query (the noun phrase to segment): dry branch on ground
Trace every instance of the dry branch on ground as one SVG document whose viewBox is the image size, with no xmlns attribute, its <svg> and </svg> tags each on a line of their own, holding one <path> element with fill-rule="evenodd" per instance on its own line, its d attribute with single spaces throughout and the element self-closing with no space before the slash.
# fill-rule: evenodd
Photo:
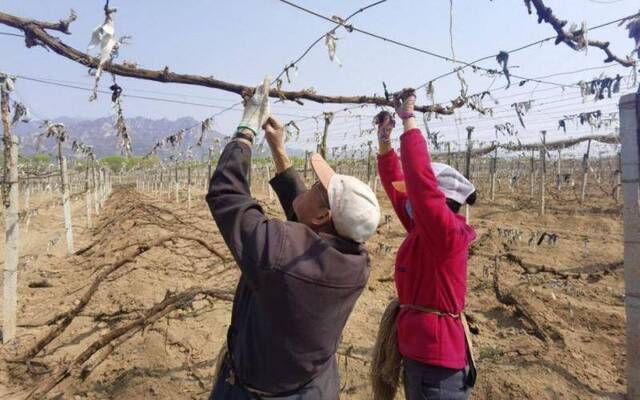
<svg viewBox="0 0 640 400">
<path fill-rule="evenodd" d="M 118 347 L 147 326 L 151 325 L 173 311 L 186 308 L 192 304 L 196 297 L 200 295 L 225 301 L 233 301 L 233 295 L 231 291 L 195 287 L 177 294 L 167 294 L 164 300 L 146 311 L 143 316 L 102 336 L 90 345 L 69 363 L 63 366 L 53 374 L 39 382 L 36 388 L 30 393 L 28 398 L 42 398 L 64 380 L 73 375 L 81 379 L 85 378 Z M 100 357 L 96 358 L 90 366 L 84 365 L 100 350 L 104 350 Z"/>
<path fill-rule="evenodd" d="M 96 292 L 98 288 L 108 276 L 127 264 L 134 261 L 137 257 L 153 248 L 161 245 L 169 241 L 173 241 L 177 239 L 195 241 L 221 259 L 226 260 L 220 253 L 207 244 L 204 240 L 194 237 L 183 235 L 171 234 L 159 238 L 149 243 L 142 244 L 138 244 L 136 248 L 117 260 L 98 274 L 90 286 L 85 292 L 80 299 L 76 301 L 74 307 L 66 312 L 54 317 L 54 321 L 60 321 L 49 333 L 42 338 L 30 349 L 25 354 L 19 358 L 19 361 L 26 361 L 33 358 L 58 336 L 63 333 L 77 315 L 84 309 Z"/>
<path fill-rule="evenodd" d="M 505 291 L 501 288 L 499 280 L 500 270 L 498 259 L 496 256 L 495 261 L 495 266 L 493 280 L 493 287 L 496 298 L 499 302 L 507 306 L 513 307 L 516 311 L 518 315 L 522 317 L 531 328 L 532 331 L 535 336 L 544 342 L 547 342 L 551 337 L 547 331 L 543 326 L 533 315 L 529 310 L 528 307 L 521 302 L 509 291 Z"/>
</svg>

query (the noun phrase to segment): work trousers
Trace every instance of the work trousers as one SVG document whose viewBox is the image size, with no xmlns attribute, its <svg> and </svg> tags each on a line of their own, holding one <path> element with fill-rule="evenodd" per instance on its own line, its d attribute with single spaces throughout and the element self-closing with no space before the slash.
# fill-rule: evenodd
<svg viewBox="0 0 640 400">
<path fill-rule="evenodd" d="M 461 370 L 457 370 L 436 366 L 427 365 L 403 356 L 404 374 L 404 383 L 405 395 L 407 400 L 468 400 L 472 389 L 466 385 L 469 366 Z"/>
<path fill-rule="evenodd" d="M 338 400 L 339 380 L 336 368 L 329 367 L 315 379 L 307 385 L 293 393 L 287 393 L 286 395 L 272 396 L 260 396 L 253 393 L 241 385 L 237 384 L 230 384 L 227 380 L 229 373 L 229 365 L 225 362 L 222 367 L 220 372 L 214 383 L 214 388 L 209 396 L 209 400 L 259 400 L 263 399 L 267 400 Z"/>
</svg>

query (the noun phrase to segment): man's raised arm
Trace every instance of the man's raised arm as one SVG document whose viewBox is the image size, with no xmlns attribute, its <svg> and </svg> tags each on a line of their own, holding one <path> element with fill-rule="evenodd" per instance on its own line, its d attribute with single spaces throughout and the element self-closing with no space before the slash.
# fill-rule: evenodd
<svg viewBox="0 0 640 400">
<path fill-rule="evenodd" d="M 247 101 L 244 115 L 232 140 L 224 149 L 215 172 L 212 177 L 206 199 L 214 219 L 225 241 L 250 286 L 256 287 L 260 285 L 262 276 L 274 265 L 278 263 L 284 235 L 284 222 L 267 218 L 259 204 L 252 198 L 247 177 L 251 163 L 252 142 L 260 127 L 260 123 L 257 111 L 263 99 L 263 93 L 258 89 L 253 97 Z"/>
<path fill-rule="evenodd" d="M 293 207 L 293 200 L 300 194 L 307 190 L 306 186 L 293 166 L 286 152 L 284 144 L 284 127 L 281 122 L 270 116 L 262 127 L 265 129 L 266 139 L 270 147 L 276 170 L 276 176 L 269 182 L 276 193 L 282 206 L 287 219 L 291 221 L 297 221 Z"/>
</svg>

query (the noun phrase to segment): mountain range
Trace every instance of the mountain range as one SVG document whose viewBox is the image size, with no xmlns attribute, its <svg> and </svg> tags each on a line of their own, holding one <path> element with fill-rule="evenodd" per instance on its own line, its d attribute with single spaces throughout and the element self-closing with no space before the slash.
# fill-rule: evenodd
<svg viewBox="0 0 640 400">
<path fill-rule="evenodd" d="M 175 120 L 161 119 L 151 119 L 143 117 L 134 117 L 126 120 L 127 127 L 131 136 L 133 156 L 145 156 L 153 147 L 158 142 L 182 129 L 195 128 L 191 130 L 187 130 L 183 140 L 178 149 L 182 152 L 192 146 L 192 153 L 197 157 L 207 152 L 209 147 L 213 144 L 215 139 L 225 137 L 218 131 L 207 131 L 203 141 L 203 146 L 195 146 L 200 136 L 200 122 L 190 117 L 183 117 Z M 114 117 L 105 117 L 91 120 L 69 117 L 60 117 L 50 122 L 58 122 L 65 125 L 69 138 L 63 147 L 65 153 L 70 155 L 72 141 L 77 140 L 87 145 L 93 146 L 97 157 L 121 154 L 119 140 L 116 135 Z M 42 121 L 33 121 L 26 123 L 19 123 L 12 131 L 19 137 L 20 145 L 20 154 L 24 156 L 31 156 L 39 152 L 55 154 L 55 142 L 51 139 L 47 139 L 42 136 L 44 130 Z M 167 143 L 157 152 L 160 157 L 168 156 L 177 150 Z"/>
<path fill-rule="evenodd" d="M 202 146 L 196 145 L 200 137 L 200 121 L 190 117 L 184 117 L 174 120 L 164 119 L 152 119 L 138 116 L 126 119 L 126 124 L 132 139 L 132 150 L 134 156 L 146 156 L 155 144 L 182 129 L 187 129 L 184 137 L 177 149 L 168 143 L 161 147 L 156 154 L 160 158 L 165 159 L 179 151 L 183 157 L 188 148 L 193 158 L 201 161 L 208 152 L 208 148 L 213 145 L 216 141 L 224 143 L 228 135 L 214 130 L 206 131 Z M 72 144 L 75 139 L 93 147 L 98 158 L 113 155 L 120 155 L 121 151 L 118 138 L 115 130 L 115 118 L 111 116 L 94 119 L 87 119 L 63 116 L 50 121 L 64 124 L 70 138 L 63 144 L 63 152 L 68 156 L 72 155 Z M 26 157 L 30 157 L 37 153 L 47 153 L 55 157 L 56 149 L 54 140 L 42 137 L 44 132 L 43 121 L 33 121 L 26 123 L 19 122 L 12 130 L 19 139 L 19 154 Z M 580 145 L 562 152 L 566 157 L 581 156 L 586 145 Z M 304 157 L 304 151 L 299 148 L 287 146 L 289 156 Z M 254 149 L 254 157 L 270 157 L 266 144 L 260 153 Z M 216 145 L 216 153 L 219 153 L 219 145 Z"/>
</svg>

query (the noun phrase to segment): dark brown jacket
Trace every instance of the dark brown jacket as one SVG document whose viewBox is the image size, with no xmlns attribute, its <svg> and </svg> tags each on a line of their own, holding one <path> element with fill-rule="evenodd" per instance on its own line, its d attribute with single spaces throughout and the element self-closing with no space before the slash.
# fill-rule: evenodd
<svg viewBox="0 0 640 400">
<path fill-rule="evenodd" d="M 251 197 L 247 176 L 251 162 L 251 148 L 246 144 L 233 141 L 225 147 L 210 183 L 209 192 L 206 198 L 213 216 L 225 241 L 242 272 L 236 292 L 228 335 L 228 342 L 233 367 L 241 383 L 269 393 L 305 392 L 304 399 L 335 399 L 338 395 L 338 383 L 335 356 L 342 331 L 356 301 L 366 284 L 370 270 L 368 254 L 364 247 L 350 240 L 327 234 L 317 234 L 305 225 L 296 222 L 292 204 L 294 198 L 307 189 L 293 168 L 280 173 L 270 182 L 279 198 L 288 221 L 267 218 L 258 202 Z M 322 386 L 308 390 L 315 381 L 322 381 Z M 327 376 L 332 377 L 328 385 Z"/>
</svg>

